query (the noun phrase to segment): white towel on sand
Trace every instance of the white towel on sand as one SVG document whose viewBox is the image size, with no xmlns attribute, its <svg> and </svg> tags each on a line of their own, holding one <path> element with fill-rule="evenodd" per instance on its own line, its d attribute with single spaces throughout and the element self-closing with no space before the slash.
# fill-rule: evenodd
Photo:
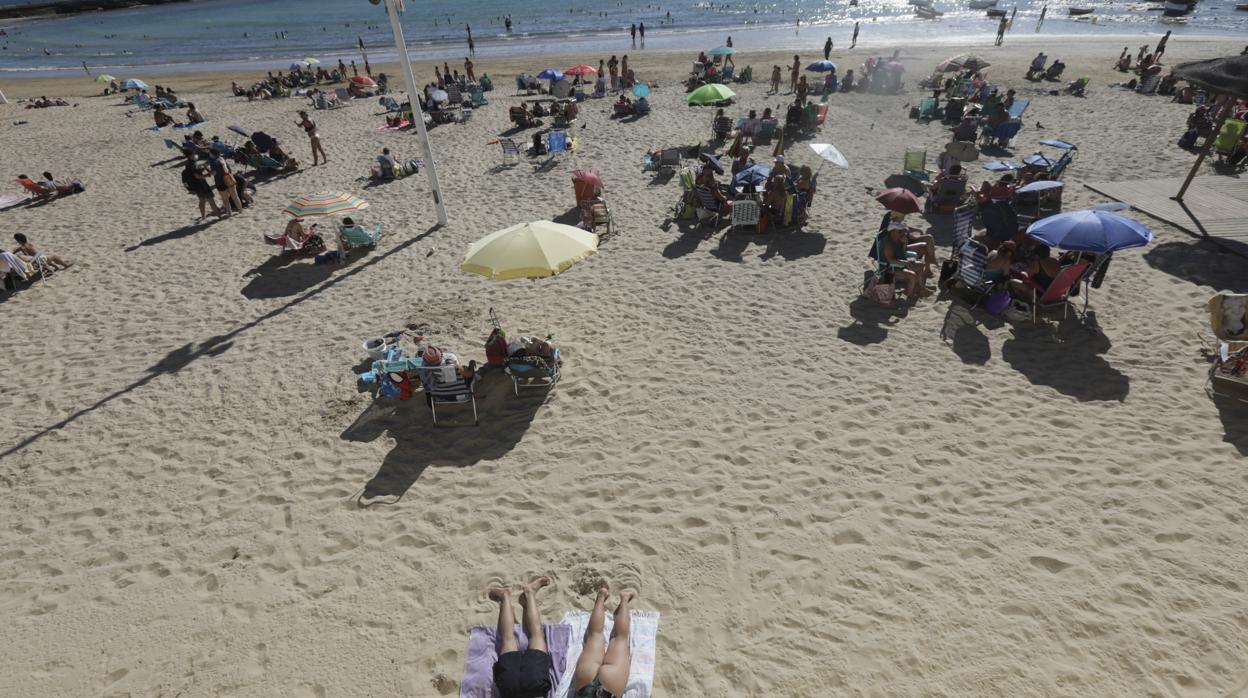
<svg viewBox="0 0 1248 698">
<path fill-rule="evenodd" d="M 648 698 L 652 695 L 656 660 L 659 612 L 630 610 L 630 671 L 626 692 L 619 698 Z M 571 625 L 572 631 L 568 651 L 566 668 L 554 695 L 573 697 L 571 684 L 583 646 L 590 613 L 581 611 L 567 612 L 560 623 Z M 609 614 L 605 617 L 604 632 L 609 646 L 614 617 Z"/>
</svg>

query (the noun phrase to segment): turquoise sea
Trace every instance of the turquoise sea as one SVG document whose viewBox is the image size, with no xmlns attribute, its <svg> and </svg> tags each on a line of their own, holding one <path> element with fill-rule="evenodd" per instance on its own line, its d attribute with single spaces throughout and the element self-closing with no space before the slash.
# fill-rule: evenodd
<svg viewBox="0 0 1248 698">
<path fill-rule="evenodd" d="M 954 43 L 967 37 L 991 38 L 997 22 L 966 6 L 969 0 L 932 0 L 935 8 L 946 13 L 938 20 L 919 20 L 907 0 L 861 0 L 853 7 L 848 0 L 777 0 L 770 2 L 700 2 L 681 4 L 642 4 L 603 0 L 468 0 L 424 2 L 409 0 L 402 21 L 414 60 L 463 58 L 470 26 L 479 56 L 584 52 L 588 56 L 631 49 L 627 29 L 631 23 L 645 23 L 647 48 L 711 48 L 733 33 L 736 47 L 811 48 L 830 35 L 838 45 L 847 46 L 854 22 L 862 22 L 860 46 L 895 44 L 899 42 Z M 93 69 L 121 73 L 241 67 L 285 68 L 291 60 L 313 55 L 324 60 L 360 58 L 357 42 L 362 38 L 373 60 L 393 59 L 393 44 L 384 8 L 362 0 L 195 0 L 180 4 L 91 13 L 61 18 L 0 23 L 0 71 L 37 75 L 81 71 L 84 60 Z M 1200 34 L 1248 38 L 1248 12 L 1237 11 L 1231 0 L 1201 0 L 1192 14 L 1179 20 L 1162 19 L 1160 2 L 1112 0 L 999 0 L 998 7 L 1018 11 L 1014 31 L 1032 36 L 1042 7 L 1049 7 L 1040 33 L 1058 36 L 1095 33 L 1142 36 L 1173 30 L 1176 36 Z M 1094 15 L 1076 19 L 1067 15 L 1070 7 L 1094 7 Z M 512 31 L 505 30 L 503 17 L 512 17 Z M 23 4 L 18 0 L 0 0 L 0 5 Z"/>
</svg>

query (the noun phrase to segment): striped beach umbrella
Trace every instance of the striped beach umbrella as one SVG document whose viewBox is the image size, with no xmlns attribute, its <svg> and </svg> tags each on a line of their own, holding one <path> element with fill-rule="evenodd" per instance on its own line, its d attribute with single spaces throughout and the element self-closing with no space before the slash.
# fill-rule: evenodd
<svg viewBox="0 0 1248 698">
<path fill-rule="evenodd" d="M 294 218 L 304 218 L 330 216 L 367 208 L 368 202 L 353 194 L 344 192 L 317 192 L 296 197 L 284 210 L 285 214 Z"/>
</svg>

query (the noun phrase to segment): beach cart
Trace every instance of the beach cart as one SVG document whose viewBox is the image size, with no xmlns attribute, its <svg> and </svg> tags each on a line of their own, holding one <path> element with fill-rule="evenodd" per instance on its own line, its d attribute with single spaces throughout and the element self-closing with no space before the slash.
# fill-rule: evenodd
<svg viewBox="0 0 1248 698">
<path fill-rule="evenodd" d="M 1210 316 L 1210 325 L 1216 344 L 1206 389 L 1210 396 L 1234 399 L 1248 404 L 1248 294 L 1221 293 L 1211 298 L 1207 305 Z"/>
</svg>

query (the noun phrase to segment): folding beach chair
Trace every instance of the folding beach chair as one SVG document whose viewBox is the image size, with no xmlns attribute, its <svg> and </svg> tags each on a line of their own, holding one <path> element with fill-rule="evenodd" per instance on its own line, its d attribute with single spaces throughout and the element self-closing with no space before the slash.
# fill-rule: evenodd
<svg viewBox="0 0 1248 698">
<path fill-rule="evenodd" d="M 920 100 L 918 107 L 918 118 L 921 120 L 931 120 L 937 117 L 937 102 L 936 98 L 929 96 Z"/>
<path fill-rule="evenodd" d="M 1053 307 L 1059 305 L 1063 306 L 1063 320 L 1067 315 L 1067 311 L 1069 307 L 1068 299 L 1072 290 L 1077 286 L 1089 266 L 1089 262 L 1080 262 L 1062 269 L 1058 275 L 1047 288 L 1041 288 L 1029 279 L 1028 282 L 1032 290 L 1032 317 L 1033 323 L 1037 321 L 1039 309 Z"/>
<path fill-rule="evenodd" d="M 722 141 L 727 140 L 732 130 L 732 122 L 730 118 L 726 116 L 718 116 L 713 119 L 712 126 L 712 130 L 714 138 Z"/>
<path fill-rule="evenodd" d="M 472 90 L 470 94 L 471 103 L 474 109 L 486 105 L 489 103 L 484 94 L 484 90 L 479 86 Z"/>
<path fill-rule="evenodd" d="M 502 153 L 502 164 L 506 166 L 518 164 L 520 157 L 520 150 L 515 141 L 509 138 L 500 138 L 500 142 Z"/>
<path fill-rule="evenodd" d="M 547 152 L 553 157 L 561 153 L 565 153 L 569 152 L 569 144 L 566 132 L 562 131 L 551 131 L 547 137 Z"/>
<path fill-rule="evenodd" d="M 1086 93 L 1086 89 L 1091 79 L 1087 77 L 1081 77 L 1081 78 L 1071 83 L 1066 87 L 1065 92 L 1070 95 L 1083 97 Z"/>
<path fill-rule="evenodd" d="M 926 150 L 914 149 L 906 149 L 903 164 L 903 173 L 908 176 L 925 182 L 929 177 L 929 173 L 926 167 Z"/>
<path fill-rule="evenodd" d="M 553 351 L 552 359 L 548 362 L 540 357 L 508 358 L 504 368 L 505 372 L 512 378 L 514 395 L 519 396 L 521 388 L 545 388 L 548 392 L 553 390 L 561 379 L 560 352 L 556 347 Z"/>
<path fill-rule="evenodd" d="M 677 148 L 669 148 L 659 151 L 657 159 L 652 153 L 647 154 L 643 161 L 643 166 L 645 170 L 653 170 L 661 172 L 665 170 L 675 170 L 681 166 L 681 151 Z"/>
<path fill-rule="evenodd" d="M 362 226 L 356 225 L 350 228 L 342 228 L 337 235 L 339 255 L 338 259 L 340 264 L 345 262 L 351 250 L 359 248 L 375 247 L 381 235 L 382 226 L 378 225 L 371 231 L 366 231 Z"/>
<path fill-rule="evenodd" d="M 348 106 L 353 102 L 353 98 L 348 89 L 349 88 L 342 87 L 336 88 L 335 93 L 338 103 L 342 106 Z"/>
<path fill-rule="evenodd" d="M 731 210 L 731 231 L 743 227 L 751 227 L 755 232 L 760 221 L 761 209 L 759 203 L 750 198 L 742 198 L 734 201 Z"/>
<path fill-rule="evenodd" d="M 775 136 L 779 121 L 772 119 L 765 119 L 760 122 L 759 128 L 754 140 L 759 143 L 766 143 L 771 141 Z"/>
<path fill-rule="evenodd" d="M 580 209 L 582 225 L 591 232 L 596 232 L 600 227 L 605 229 L 605 235 L 609 236 L 612 232 L 612 225 L 613 221 L 610 210 L 605 201 L 600 196 L 577 203 Z"/>
<path fill-rule="evenodd" d="M 1140 94 L 1150 95 L 1155 94 L 1161 79 L 1160 73 L 1156 73 L 1142 78 L 1138 83 L 1135 91 Z"/>
<path fill-rule="evenodd" d="M 967 178 L 963 176 L 942 178 L 928 195 L 925 201 L 925 211 L 929 213 L 933 212 L 946 213 L 954 212 L 966 194 L 967 186 Z"/>
<path fill-rule="evenodd" d="M 971 239 L 973 230 L 973 224 L 976 208 L 973 203 L 967 203 L 954 210 L 953 231 L 953 253 L 957 253 L 967 241 Z"/>
<path fill-rule="evenodd" d="M 1039 140 L 1039 144 L 1060 149 L 1063 153 L 1049 171 L 1049 178 L 1055 180 L 1059 180 L 1066 169 L 1076 157 L 1078 149 L 1076 145 L 1065 141 L 1054 139 Z"/>
<path fill-rule="evenodd" d="M 717 230 L 722 216 L 722 208 L 719 201 L 711 191 L 704 187 L 695 187 L 694 192 L 697 202 L 697 209 L 696 213 L 699 220 L 700 225 L 704 224 L 708 221 L 711 221 L 713 227 Z"/>
<path fill-rule="evenodd" d="M 1015 101 L 1008 110 L 1008 115 L 1011 120 L 1019 120 L 1028 107 L 1030 102 L 1030 99 L 1016 99 Z"/>
<path fill-rule="evenodd" d="M 1245 132 L 1246 124 L 1245 119 L 1229 118 L 1224 121 L 1223 125 L 1216 138 L 1213 146 L 1220 162 L 1234 153 Z"/>
<path fill-rule="evenodd" d="M 427 392 L 433 423 L 438 426 L 437 406 L 456 405 L 471 405 L 474 426 L 479 424 L 474 388 L 476 380 L 466 383 L 454 366 L 440 366 L 438 367 L 423 367 L 419 369 L 427 378 Z"/>
<path fill-rule="evenodd" d="M 462 104 L 464 100 L 460 87 L 452 81 L 447 85 L 445 90 L 448 96 L 446 101 L 453 106 L 458 106 Z"/>
<path fill-rule="evenodd" d="M 573 89 L 571 83 L 567 80 L 562 80 L 555 83 L 550 93 L 557 99 L 565 99 L 571 96 Z"/>
<path fill-rule="evenodd" d="M 996 145 L 1002 147 L 1008 147 L 1012 139 L 1015 138 L 1023 126 L 1022 122 L 1017 120 L 1012 120 L 1000 124 L 994 127 L 985 127 L 982 138 L 983 145 Z"/>
<path fill-rule="evenodd" d="M 972 238 L 968 238 L 959 249 L 957 280 L 968 289 L 978 294 L 976 304 L 990 293 L 993 289 L 993 285 L 984 278 L 988 252 L 987 248 Z"/>
</svg>

